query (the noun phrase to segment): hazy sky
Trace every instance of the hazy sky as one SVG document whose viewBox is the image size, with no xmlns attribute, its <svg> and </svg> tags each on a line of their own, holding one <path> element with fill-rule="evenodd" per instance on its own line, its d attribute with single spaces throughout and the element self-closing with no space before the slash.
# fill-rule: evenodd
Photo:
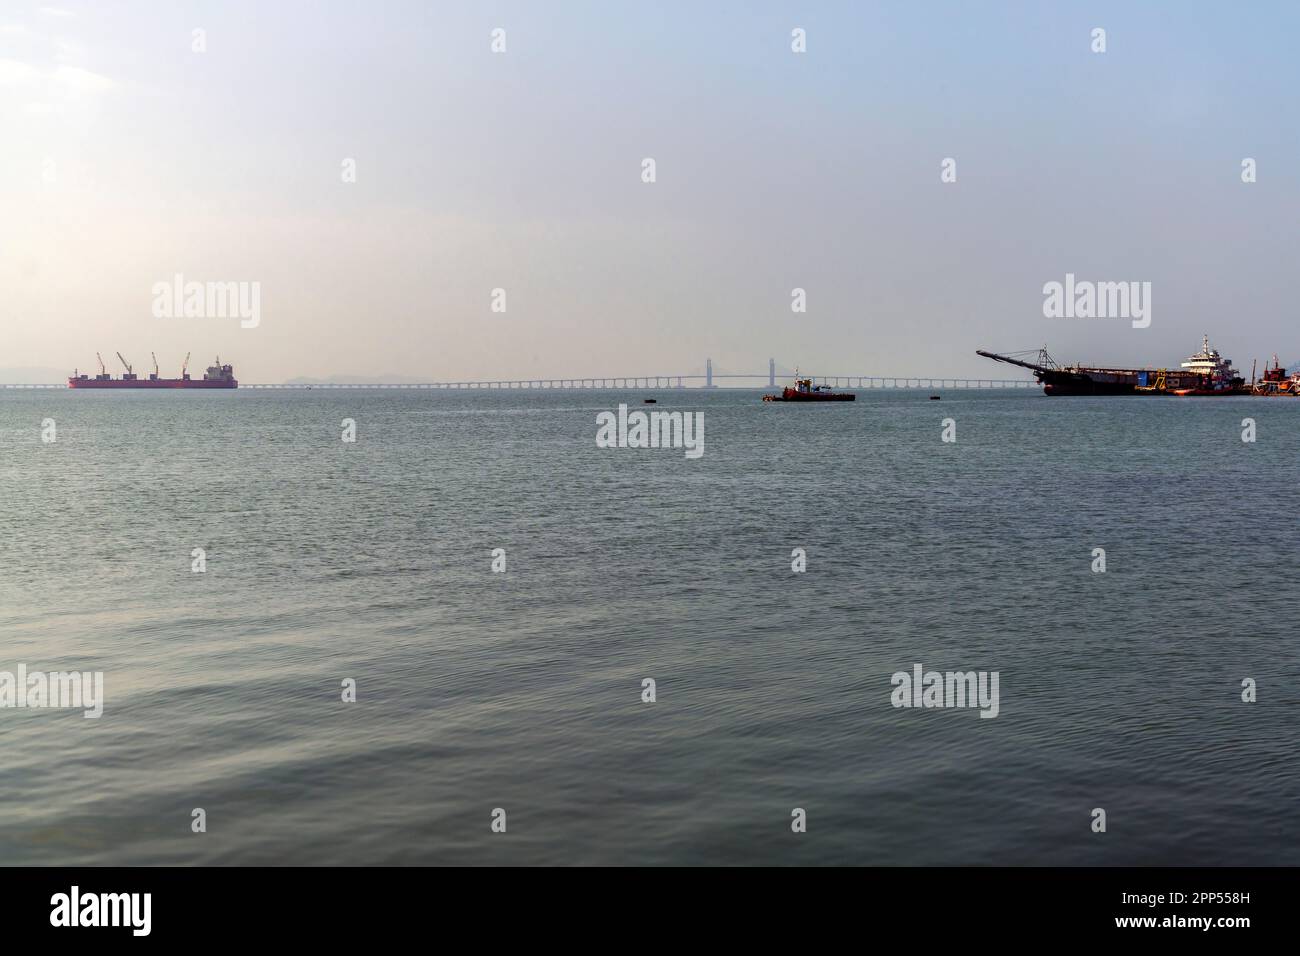
<svg viewBox="0 0 1300 956">
<path fill-rule="evenodd" d="M 1300 159 L 1300 6 L 1292 3 L 653 3 L 239 2 L 1 3 L 0 14 L 0 366 L 93 367 L 94 353 L 120 350 L 142 370 L 152 349 L 172 373 L 189 350 L 200 368 L 218 351 L 246 383 L 334 373 L 447 379 L 678 373 L 703 367 L 757 372 L 770 357 L 817 373 L 1006 374 L 971 353 L 1048 346 L 1061 359 L 1171 364 L 1193 351 L 1205 331 L 1248 375 L 1251 357 L 1300 358 L 1295 311 L 1300 282 L 1295 260 Z M 1070 272 L 1086 280 L 1152 282 L 1152 321 L 1044 318 L 1042 285 Z M 151 287 L 180 273 L 188 280 L 260 282 L 261 325 L 245 330 L 236 318 L 154 318 Z M 957 160 L 957 183 L 939 181 L 943 158 Z M 1242 158 L 1257 160 L 1258 182 L 1241 182 Z M 792 288 L 806 289 L 808 312 L 791 312 Z M 807 53 L 791 52 L 793 28 L 807 30 Z M 1092 28 L 1107 30 L 1107 52 L 1092 53 Z M 505 288 L 507 312 L 490 311 L 492 289 Z M 493 54 L 491 30 L 505 29 L 506 53 Z M 655 159 L 657 182 L 641 182 L 644 157 Z M 356 159 L 356 183 L 341 181 L 346 158 Z M 205 30 L 206 52 L 194 52 L 194 29 Z"/>
</svg>

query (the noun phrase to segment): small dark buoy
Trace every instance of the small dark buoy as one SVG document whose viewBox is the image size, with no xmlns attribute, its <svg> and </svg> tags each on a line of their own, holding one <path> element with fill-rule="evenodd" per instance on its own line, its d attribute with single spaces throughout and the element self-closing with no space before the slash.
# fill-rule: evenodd
<svg viewBox="0 0 1300 956">
<path fill-rule="evenodd" d="M 643 399 L 643 403 L 648 404 L 656 404 L 658 399 L 651 398 Z"/>
<path fill-rule="evenodd" d="M 930 397 L 929 395 L 929 400 L 935 401 L 940 400 L 941 400 L 941 396 L 939 395 L 931 395 Z"/>
</svg>

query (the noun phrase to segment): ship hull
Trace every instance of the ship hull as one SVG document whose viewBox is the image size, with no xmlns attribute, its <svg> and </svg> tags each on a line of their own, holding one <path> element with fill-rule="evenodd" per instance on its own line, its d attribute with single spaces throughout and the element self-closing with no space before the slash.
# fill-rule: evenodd
<svg viewBox="0 0 1300 956">
<path fill-rule="evenodd" d="M 1229 387 L 1221 389 L 1204 389 L 1201 376 L 1169 372 L 1163 388 L 1155 386 L 1156 376 L 1149 370 L 1103 369 L 1082 370 L 1048 370 L 1034 373 L 1048 396 L 1112 396 L 1125 395 L 1228 396 L 1248 393 L 1244 387 Z"/>
<path fill-rule="evenodd" d="M 238 382 L 232 379 L 228 380 L 146 379 L 127 380 L 117 379 L 104 380 L 72 378 L 68 380 L 68 388 L 83 389 L 233 389 L 238 387 Z"/>
<path fill-rule="evenodd" d="M 1088 375 L 1056 375 L 1051 373 L 1037 376 L 1046 396 L 1104 396 L 1144 394 L 1154 394 L 1140 391 L 1135 383 L 1093 380 Z"/>
<path fill-rule="evenodd" d="M 763 401 L 776 402 L 818 402 L 855 401 L 857 396 L 853 393 L 802 393 L 787 389 L 788 394 L 763 396 Z"/>
</svg>

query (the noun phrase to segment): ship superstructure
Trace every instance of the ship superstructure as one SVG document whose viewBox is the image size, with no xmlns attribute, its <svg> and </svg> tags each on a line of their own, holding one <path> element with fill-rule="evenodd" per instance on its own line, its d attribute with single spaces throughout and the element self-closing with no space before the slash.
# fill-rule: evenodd
<svg viewBox="0 0 1300 956">
<path fill-rule="evenodd" d="M 1232 365 L 1231 360 L 1222 357 L 1218 350 L 1211 348 L 1206 334 L 1203 338 L 1202 349 L 1181 363 L 1181 367 L 1197 377 L 1197 385 L 1185 386 L 1188 394 L 1208 394 L 1220 391 L 1240 391 L 1244 381 Z"/>
</svg>

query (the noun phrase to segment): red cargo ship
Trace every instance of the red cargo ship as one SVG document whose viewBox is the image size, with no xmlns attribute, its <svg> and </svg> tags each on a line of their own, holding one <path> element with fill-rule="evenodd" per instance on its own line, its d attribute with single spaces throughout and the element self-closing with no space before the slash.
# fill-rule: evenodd
<svg viewBox="0 0 1300 956">
<path fill-rule="evenodd" d="M 154 372 L 144 379 L 139 378 L 133 371 L 133 367 L 118 352 L 118 356 L 127 371 L 121 378 L 114 378 L 108 374 L 98 353 L 100 373 L 93 378 L 86 374 L 78 374 L 74 369 L 74 375 L 68 379 L 68 387 L 73 388 L 102 389 L 149 389 L 153 388 L 166 389 L 233 389 L 239 386 L 234 376 L 232 364 L 222 365 L 218 356 L 214 365 L 207 368 L 202 379 L 193 380 L 187 372 L 189 355 L 183 364 L 181 378 L 160 378 L 155 355 L 154 360 Z"/>
</svg>

